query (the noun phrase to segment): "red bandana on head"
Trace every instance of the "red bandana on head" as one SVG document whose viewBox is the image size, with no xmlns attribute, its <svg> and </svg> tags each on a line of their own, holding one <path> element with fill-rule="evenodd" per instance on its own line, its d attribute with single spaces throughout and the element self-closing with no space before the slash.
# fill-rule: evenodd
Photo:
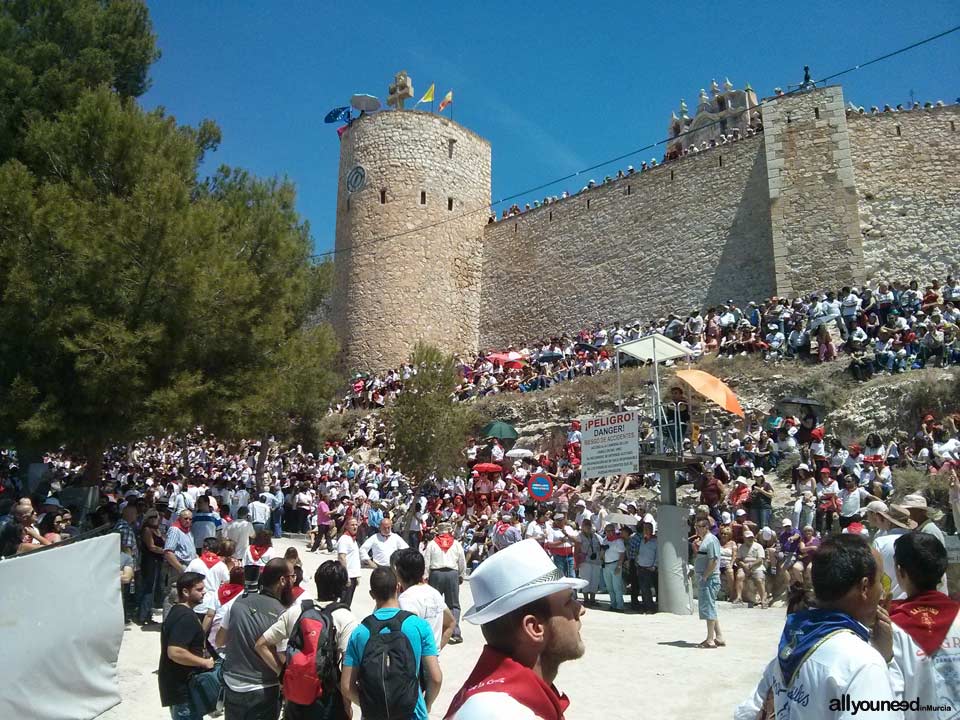
<svg viewBox="0 0 960 720">
<path fill-rule="evenodd" d="M 890 619 L 908 634 L 923 650 L 928 656 L 934 654 L 941 646 L 960 609 L 960 603 L 937 591 L 931 590 L 914 596 L 905 600 L 891 602 Z"/>
</svg>

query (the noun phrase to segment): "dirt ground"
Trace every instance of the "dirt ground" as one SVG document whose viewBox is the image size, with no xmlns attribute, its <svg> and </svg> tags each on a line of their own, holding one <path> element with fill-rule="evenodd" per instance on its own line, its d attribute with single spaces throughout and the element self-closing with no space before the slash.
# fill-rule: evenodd
<svg viewBox="0 0 960 720">
<path fill-rule="evenodd" d="M 568 720 L 633 720 L 644 710 L 654 710 L 659 717 L 730 720 L 735 706 L 753 689 L 765 665 L 774 655 L 784 616 L 784 608 L 750 609 L 720 602 L 720 620 L 728 646 L 708 651 L 694 646 L 705 637 L 705 624 L 695 616 L 621 614 L 599 609 L 588 610 L 583 618 L 582 634 L 587 647 L 584 658 L 562 665 L 556 685 L 571 698 Z M 125 632 L 118 663 L 121 704 L 99 717 L 105 720 L 168 720 L 169 712 L 160 706 L 156 675 L 159 652 L 159 631 L 130 626 Z M 463 624 L 464 644 L 446 647 L 439 657 L 444 676 L 442 690 L 430 718 L 441 719 L 455 694 L 475 664 L 483 644 L 479 627 Z M 295 545 L 300 552 L 307 578 L 311 578 L 319 564 L 333 555 L 306 553 L 301 540 L 276 540 L 279 548 Z M 365 571 L 352 607 L 360 619 L 374 609 L 366 581 L 370 571 Z M 469 583 L 462 584 L 461 601 L 464 611 L 472 605 Z"/>
</svg>

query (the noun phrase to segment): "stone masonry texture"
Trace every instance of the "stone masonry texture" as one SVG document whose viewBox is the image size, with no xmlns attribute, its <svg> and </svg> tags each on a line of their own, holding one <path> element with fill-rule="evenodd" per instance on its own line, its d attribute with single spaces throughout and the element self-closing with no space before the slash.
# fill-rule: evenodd
<svg viewBox="0 0 960 720">
<path fill-rule="evenodd" d="M 356 120 L 342 139 L 336 237 L 336 285 L 332 313 L 349 368 L 378 370 L 404 362 L 420 338 L 453 352 L 500 348 L 602 323 L 642 321 L 734 300 L 740 304 L 775 294 L 791 296 L 879 278 L 926 280 L 955 272 L 960 243 L 960 106 L 861 115 L 845 110 L 841 87 L 831 86 L 763 101 L 764 133 L 713 148 L 488 225 L 485 205 L 490 202 L 491 156 L 488 142 L 443 117 L 415 111 L 383 112 Z M 367 171 L 367 186 L 350 194 L 345 176 L 359 164 Z"/>
<path fill-rule="evenodd" d="M 481 238 L 490 203 L 491 154 L 489 142 L 451 121 L 436 114 L 408 110 L 378 113 L 357 119 L 344 134 L 341 143 L 337 211 L 335 282 L 332 315 L 348 369 L 380 370 L 407 362 L 416 343 L 422 339 L 449 352 L 475 351 L 479 329 L 480 276 L 482 249 Z M 358 165 L 366 171 L 366 186 L 350 193 L 345 178 Z"/>
<path fill-rule="evenodd" d="M 487 227 L 484 243 L 480 345 L 484 348 L 537 340 L 547 335 L 619 320 L 630 322 L 733 299 L 739 303 L 774 292 L 774 272 L 763 138 L 755 136 L 627 177 Z"/>
<path fill-rule="evenodd" d="M 793 296 L 802 292 L 835 288 L 863 281 L 863 257 L 854 174 L 841 87 L 831 86 L 767 101 L 762 104 L 774 257 L 777 267 L 776 288 L 779 295 Z"/>
<path fill-rule="evenodd" d="M 941 280 L 949 272 L 957 273 L 960 256 L 960 106 L 952 106 L 873 115 L 850 114 L 847 121 L 850 134 L 854 171 L 856 175 L 865 266 L 867 276 L 896 279 L 918 279 L 921 283 L 935 277 Z"/>
</svg>

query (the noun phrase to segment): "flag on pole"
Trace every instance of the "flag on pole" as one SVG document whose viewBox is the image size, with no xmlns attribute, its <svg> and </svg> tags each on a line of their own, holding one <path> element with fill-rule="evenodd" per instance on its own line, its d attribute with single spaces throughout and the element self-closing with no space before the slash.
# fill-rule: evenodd
<svg viewBox="0 0 960 720">
<path fill-rule="evenodd" d="M 423 103 L 430 102 L 434 102 L 435 84 L 431 84 L 426 93 L 418 101 L 415 106 Z"/>
<path fill-rule="evenodd" d="M 443 112 L 444 109 L 453 102 L 453 92 L 451 89 L 444 97 L 439 106 L 438 112 Z"/>
<path fill-rule="evenodd" d="M 334 123 L 340 121 L 349 122 L 351 118 L 350 108 L 347 106 L 333 108 L 325 117 L 324 122 L 328 124 Z"/>
</svg>

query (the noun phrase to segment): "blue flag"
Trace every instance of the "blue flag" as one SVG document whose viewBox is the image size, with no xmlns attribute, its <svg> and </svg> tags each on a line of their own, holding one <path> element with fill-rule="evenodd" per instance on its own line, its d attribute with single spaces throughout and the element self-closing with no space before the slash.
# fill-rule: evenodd
<svg viewBox="0 0 960 720">
<path fill-rule="evenodd" d="M 351 118 L 351 114 L 349 106 L 333 108 L 324 118 L 324 122 L 328 124 L 334 123 L 340 121 L 349 122 Z"/>
</svg>

